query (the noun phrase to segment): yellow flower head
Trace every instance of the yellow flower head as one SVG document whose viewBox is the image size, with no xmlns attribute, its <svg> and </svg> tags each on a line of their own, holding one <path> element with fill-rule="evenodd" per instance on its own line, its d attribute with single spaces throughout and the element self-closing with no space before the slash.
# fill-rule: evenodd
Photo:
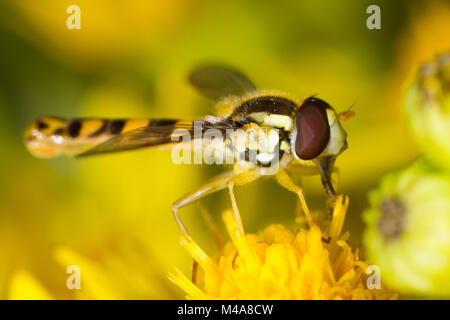
<svg viewBox="0 0 450 320">
<path fill-rule="evenodd" d="M 349 234 L 340 235 L 343 225 L 348 204 L 348 198 L 340 196 L 335 207 L 332 220 L 328 227 L 324 230 L 314 223 L 298 232 L 294 232 L 279 224 L 270 225 L 258 235 L 252 234 L 245 234 L 233 215 L 232 211 L 226 211 L 222 216 L 232 241 L 225 246 L 217 262 L 215 262 L 189 237 L 183 234 L 180 241 L 182 245 L 199 265 L 203 271 L 203 281 L 202 290 L 177 269 L 169 274 L 169 279 L 185 291 L 188 299 L 387 299 L 398 299 L 397 293 L 384 289 L 367 288 L 367 263 L 359 259 L 357 250 L 353 250 L 346 241 Z"/>
</svg>

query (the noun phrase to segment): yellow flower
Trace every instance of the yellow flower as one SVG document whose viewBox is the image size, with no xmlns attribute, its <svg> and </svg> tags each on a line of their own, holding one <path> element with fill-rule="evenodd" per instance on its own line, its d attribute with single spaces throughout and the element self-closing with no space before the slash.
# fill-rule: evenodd
<svg viewBox="0 0 450 320">
<path fill-rule="evenodd" d="M 382 287 L 378 289 L 368 289 L 366 285 L 368 264 L 358 258 L 358 250 L 353 250 L 346 241 L 349 233 L 341 234 L 349 198 L 340 196 L 337 201 L 330 224 L 323 230 L 315 223 L 295 233 L 282 225 L 276 224 L 271 225 L 258 235 L 244 233 L 237 223 L 231 210 L 225 212 L 222 216 L 232 241 L 225 246 L 219 260 L 215 263 L 190 237 L 183 235 L 180 241 L 182 245 L 199 265 L 203 271 L 202 289 L 196 285 L 177 269 L 169 274 L 169 279 L 186 292 L 188 299 L 354 299 L 398 299 L 398 294 Z"/>
<path fill-rule="evenodd" d="M 14 271 L 11 277 L 10 284 L 8 290 L 8 299 L 13 300 L 50 300 L 55 298 L 53 296 L 31 273 L 24 269 L 19 269 Z"/>
<path fill-rule="evenodd" d="M 62 289 L 63 294 L 54 286 L 49 285 L 49 281 L 43 277 L 25 268 L 18 268 L 13 271 L 7 286 L 7 299 L 18 300 L 81 299 L 86 300 L 115 299 L 172 299 L 177 298 L 174 288 L 166 279 L 159 265 L 155 264 L 152 253 L 141 243 L 121 235 L 118 243 L 109 242 L 109 247 L 100 252 L 94 251 L 95 256 L 85 254 L 66 246 L 62 246 L 54 248 L 53 256 L 60 267 L 53 276 L 57 278 L 56 285 Z M 79 271 L 75 272 L 69 266 L 77 267 Z M 75 288 L 76 278 L 79 286 Z"/>
</svg>

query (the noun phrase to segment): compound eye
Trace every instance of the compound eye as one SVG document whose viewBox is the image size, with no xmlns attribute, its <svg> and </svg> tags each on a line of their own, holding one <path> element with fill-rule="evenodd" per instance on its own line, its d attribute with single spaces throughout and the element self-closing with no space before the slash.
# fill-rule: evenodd
<svg viewBox="0 0 450 320">
<path fill-rule="evenodd" d="M 300 159 L 307 160 L 315 158 L 324 150 L 328 143 L 330 138 L 330 128 L 328 121 L 326 110 L 328 108 L 332 109 L 325 101 L 315 98 L 308 98 L 300 107 L 296 117 L 296 128 L 297 132 L 295 144 L 295 152 Z"/>
</svg>

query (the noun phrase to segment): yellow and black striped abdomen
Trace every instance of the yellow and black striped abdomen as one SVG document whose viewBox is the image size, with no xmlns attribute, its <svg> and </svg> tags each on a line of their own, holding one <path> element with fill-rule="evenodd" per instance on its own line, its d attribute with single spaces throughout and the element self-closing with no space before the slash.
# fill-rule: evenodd
<svg viewBox="0 0 450 320">
<path fill-rule="evenodd" d="M 104 119 L 96 118 L 74 119 L 67 119 L 56 117 L 41 117 L 30 124 L 24 133 L 25 144 L 30 152 L 37 157 L 48 158 L 63 155 L 75 155 L 103 142 L 115 136 L 138 128 L 152 126 L 163 126 L 175 124 L 178 120 L 164 119 Z"/>
</svg>

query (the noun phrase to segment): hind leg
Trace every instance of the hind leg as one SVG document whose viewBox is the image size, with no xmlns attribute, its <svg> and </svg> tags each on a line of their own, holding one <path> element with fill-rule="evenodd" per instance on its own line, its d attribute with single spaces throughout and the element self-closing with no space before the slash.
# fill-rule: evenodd
<svg viewBox="0 0 450 320">
<path fill-rule="evenodd" d="M 226 188 L 227 186 L 230 190 L 230 197 L 232 194 L 233 185 L 242 185 L 255 180 L 261 176 L 257 170 L 251 170 L 249 171 L 243 172 L 236 174 L 232 172 L 228 172 L 220 175 L 214 178 L 201 187 L 185 195 L 174 203 L 172 206 L 173 215 L 182 233 L 188 235 L 187 229 L 186 228 L 179 217 L 178 212 L 179 209 L 208 195 Z M 233 196 L 231 199 L 236 218 L 238 213 L 236 204 Z M 238 221 L 240 223 L 240 215 Z"/>
<path fill-rule="evenodd" d="M 242 185 L 257 179 L 260 175 L 255 171 L 248 171 L 237 174 L 230 172 L 225 173 L 214 178 L 201 187 L 187 194 L 175 202 L 172 207 L 174 217 L 179 227 L 183 234 L 188 235 L 187 229 L 186 228 L 179 217 L 178 213 L 178 209 L 203 198 L 208 195 L 226 188 L 228 186 L 230 194 L 234 215 L 238 226 L 243 230 L 242 224 L 239 212 L 237 208 L 236 202 L 234 197 L 233 188 L 235 184 Z M 221 237 L 211 220 L 209 215 L 202 207 L 201 209 L 204 217 L 213 234 L 216 238 L 219 248 L 221 245 Z M 192 281 L 195 285 L 197 278 L 198 263 L 194 260 L 192 268 Z"/>
<path fill-rule="evenodd" d="M 204 197 L 210 194 L 223 189 L 227 187 L 227 183 L 231 180 L 234 175 L 233 172 L 227 172 L 215 177 L 199 188 L 190 192 L 186 194 L 178 200 L 172 205 L 172 211 L 175 219 L 180 229 L 183 234 L 188 234 L 187 230 L 178 215 L 178 209 L 179 209 Z"/>
<path fill-rule="evenodd" d="M 228 183 L 229 193 L 235 220 L 238 226 L 241 230 L 244 234 L 244 229 L 239 211 L 234 194 L 234 185 L 243 185 L 255 180 L 261 176 L 257 170 L 252 170 L 238 174 L 231 179 Z"/>
<path fill-rule="evenodd" d="M 223 249 L 223 239 L 219 231 L 218 227 L 212 218 L 212 217 L 209 211 L 204 204 L 202 200 L 199 200 L 198 203 L 202 217 L 206 224 L 209 230 L 213 236 L 215 240 L 217 248 L 219 252 Z"/>
</svg>

